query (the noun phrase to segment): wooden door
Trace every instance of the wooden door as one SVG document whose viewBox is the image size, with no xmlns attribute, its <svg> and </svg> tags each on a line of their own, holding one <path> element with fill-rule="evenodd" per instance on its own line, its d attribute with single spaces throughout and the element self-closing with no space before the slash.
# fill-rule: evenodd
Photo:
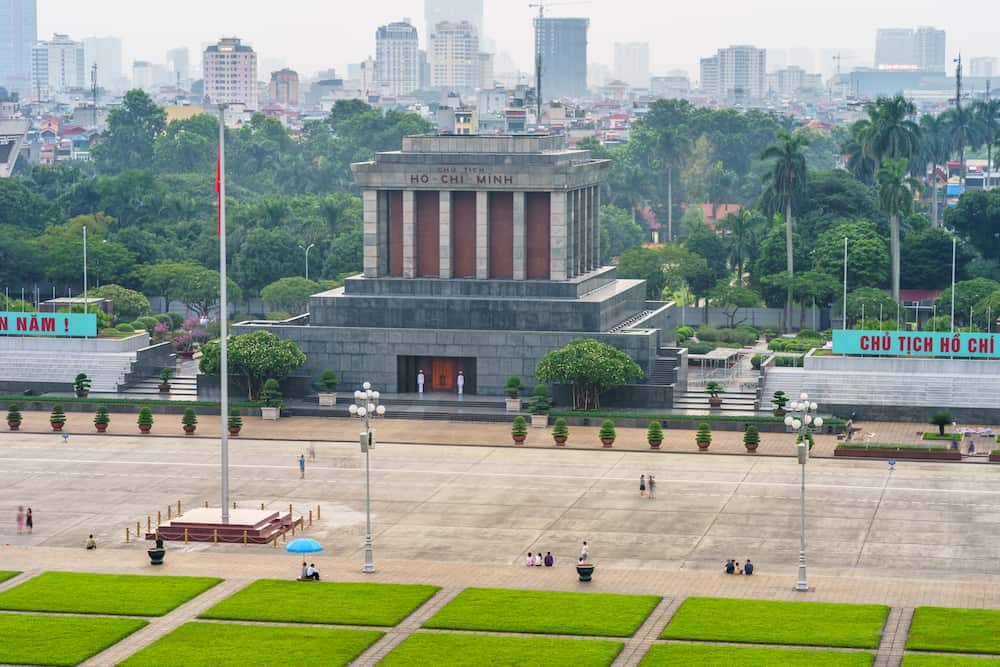
<svg viewBox="0 0 1000 667">
<path fill-rule="evenodd" d="M 432 363 L 431 380 L 431 388 L 435 391 L 457 391 L 455 384 L 455 377 L 456 373 L 455 360 L 450 358 L 434 358 Z"/>
</svg>

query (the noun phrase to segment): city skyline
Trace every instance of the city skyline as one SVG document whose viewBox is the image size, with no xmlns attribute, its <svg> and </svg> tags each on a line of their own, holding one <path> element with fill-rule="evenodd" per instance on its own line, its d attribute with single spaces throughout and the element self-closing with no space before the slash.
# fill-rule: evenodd
<svg viewBox="0 0 1000 667">
<path fill-rule="evenodd" d="M 731 44 L 749 44 L 766 49 L 792 49 L 807 44 L 816 53 L 818 70 L 826 68 L 818 59 L 821 49 L 847 48 L 857 55 L 853 65 L 872 64 L 877 29 L 929 25 L 946 30 L 948 63 L 960 50 L 966 58 L 1000 55 L 1000 47 L 978 26 L 1000 20 L 1000 5 L 985 5 L 977 9 L 975 18 L 956 20 L 943 2 L 928 0 L 891 0 L 875 7 L 857 0 L 845 0 L 824 15 L 817 14 L 831 7 L 827 2 L 794 3 L 789 0 L 756 1 L 751 9 L 735 0 L 721 0 L 708 8 L 703 5 L 670 7 L 669 12 L 650 0 L 599 0 L 588 3 L 552 6 L 545 16 L 590 18 L 588 61 L 610 65 L 614 62 L 614 42 L 650 42 L 650 73 L 660 76 L 673 69 L 685 69 L 693 79 L 697 78 L 699 59 Z M 125 71 L 133 60 L 162 61 L 166 50 L 185 44 L 195 53 L 224 36 L 236 36 L 256 49 L 263 63 L 281 63 L 308 77 L 331 66 L 346 76 L 346 65 L 364 60 L 375 52 L 374 35 L 378 26 L 408 18 L 417 27 L 422 48 L 426 48 L 423 0 L 384 0 L 373 10 L 336 20 L 328 4 L 312 0 L 301 2 L 294 14 L 277 15 L 262 8 L 235 14 L 218 5 L 175 0 L 170 14 L 159 15 L 153 23 L 144 4 L 110 0 L 84 12 L 68 0 L 40 0 L 38 10 L 38 33 L 41 40 L 59 31 L 77 40 L 93 35 L 114 35 L 122 38 Z M 485 39 L 496 46 L 496 53 L 509 53 L 520 71 L 533 72 L 532 19 L 538 14 L 527 3 L 504 4 L 496 0 L 484 0 Z M 331 20 L 301 21 L 303 14 L 320 17 L 329 11 Z M 314 44 L 329 44 L 327 57 Z"/>
</svg>

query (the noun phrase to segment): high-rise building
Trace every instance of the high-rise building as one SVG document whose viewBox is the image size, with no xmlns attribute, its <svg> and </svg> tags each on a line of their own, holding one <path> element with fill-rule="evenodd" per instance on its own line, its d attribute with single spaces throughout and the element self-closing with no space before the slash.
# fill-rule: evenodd
<svg viewBox="0 0 1000 667">
<path fill-rule="evenodd" d="M 997 64 L 997 58 L 993 57 L 975 57 L 970 60 L 969 69 L 969 76 L 974 77 L 989 78 L 994 76 L 998 73 Z"/>
<path fill-rule="evenodd" d="M 483 34 L 483 0 L 425 0 L 425 33 L 427 50 L 430 50 L 430 36 L 438 24 L 442 22 L 459 23 L 466 20 L 474 26 L 481 41 Z"/>
<path fill-rule="evenodd" d="M 384 94 L 395 96 L 408 95 L 420 87 L 418 35 L 415 27 L 406 20 L 380 26 L 376 32 L 376 65 L 378 86 Z"/>
<path fill-rule="evenodd" d="M 878 29 L 876 41 L 875 68 L 882 70 L 917 70 L 944 73 L 946 66 L 946 34 L 944 30 L 923 26 L 916 29 Z"/>
<path fill-rule="evenodd" d="M 46 99 L 55 94 L 65 90 L 83 88 L 87 86 L 85 58 L 83 43 L 71 40 L 67 35 L 55 34 L 52 40 L 39 42 L 32 48 L 32 63 L 33 67 L 32 82 L 37 93 L 41 95 L 41 99 Z"/>
<path fill-rule="evenodd" d="M 190 53 L 188 47 L 178 47 L 167 51 L 166 58 L 166 62 L 173 76 L 173 84 L 183 89 L 188 89 L 190 86 Z"/>
<path fill-rule="evenodd" d="M 240 38 L 222 38 L 217 44 L 209 45 L 203 53 L 204 94 L 211 104 L 243 104 L 246 109 L 258 109 L 257 78 L 257 55 L 249 45 L 242 44 Z"/>
<path fill-rule="evenodd" d="M 914 36 L 914 54 L 917 67 L 922 71 L 945 72 L 946 66 L 946 35 L 944 30 L 923 26 L 916 29 Z"/>
<path fill-rule="evenodd" d="M 720 49 L 715 56 L 701 59 L 701 89 L 705 94 L 714 99 L 737 103 L 742 103 L 760 99 L 767 93 L 766 64 L 766 51 L 749 45 L 735 45 L 724 49 Z"/>
<path fill-rule="evenodd" d="M 131 87 L 134 89 L 139 89 L 151 94 L 156 89 L 156 77 L 154 64 L 148 61 L 134 61 L 132 67 L 132 78 Z"/>
<path fill-rule="evenodd" d="M 678 99 L 687 97 L 690 93 L 690 81 L 687 72 L 680 70 L 672 70 L 665 76 L 651 76 L 650 92 L 655 98 Z"/>
<path fill-rule="evenodd" d="M 0 0 L 0 86 L 25 96 L 35 88 L 32 81 L 32 49 L 37 41 L 37 11 L 36 0 Z"/>
<path fill-rule="evenodd" d="M 99 87 L 116 92 L 120 90 L 123 77 L 122 42 L 119 38 L 111 36 L 103 37 L 92 36 L 83 39 L 85 66 L 88 71 L 96 64 L 97 68 L 97 82 Z"/>
<path fill-rule="evenodd" d="M 649 55 L 649 42 L 619 43 L 615 42 L 614 47 L 614 64 L 613 75 L 615 79 L 625 82 L 634 88 L 648 88 L 650 84 Z"/>
<path fill-rule="evenodd" d="M 494 76 L 494 57 L 492 53 L 479 52 L 478 56 L 479 60 L 478 86 L 482 89 L 492 89 L 495 83 Z"/>
<path fill-rule="evenodd" d="M 429 39 L 428 57 L 430 64 L 430 87 L 463 90 L 471 90 L 479 87 L 480 62 L 479 57 L 479 39 L 476 27 L 468 21 L 454 22 L 445 21 L 436 25 Z"/>
<path fill-rule="evenodd" d="M 534 19 L 536 59 L 541 57 L 541 94 L 544 100 L 549 100 L 562 97 L 584 97 L 587 93 L 587 33 L 590 19 L 582 18 L 557 18 L 543 17 Z"/>
<path fill-rule="evenodd" d="M 286 68 L 271 73 L 269 85 L 269 95 L 271 100 L 276 103 L 282 105 L 292 107 L 298 106 L 299 102 L 299 77 L 296 71 Z"/>
</svg>

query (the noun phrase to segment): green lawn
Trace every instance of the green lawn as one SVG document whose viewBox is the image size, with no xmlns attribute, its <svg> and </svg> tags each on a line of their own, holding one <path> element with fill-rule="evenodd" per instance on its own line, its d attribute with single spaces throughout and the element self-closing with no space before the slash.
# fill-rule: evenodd
<svg viewBox="0 0 1000 667">
<path fill-rule="evenodd" d="M 423 625 L 428 628 L 606 636 L 611 637 L 627 637 L 633 635 L 661 599 L 656 596 L 639 596 L 596 593 L 555 592 L 497 589 L 470 588 L 464 590 L 450 603 Z"/>
<path fill-rule="evenodd" d="M 216 578 L 46 572 L 0 594 L 0 609 L 8 610 L 85 613 L 119 615 L 161 616 L 222 581 Z"/>
<path fill-rule="evenodd" d="M 996 631 L 1000 620 L 1000 611 L 996 610 L 944 608 L 940 607 L 918 607 L 915 611 L 906 649 L 954 652 L 1000 654 L 1000 634 Z"/>
<path fill-rule="evenodd" d="M 20 574 L 20 572 L 14 571 L 0 571 L 0 583 Z"/>
<path fill-rule="evenodd" d="M 59 665 L 75 665 L 95 655 L 146 625 L 147 621 L 136 619 L 63 617 L 15 614 L 0 614 L 0 663 L 10 664 Z"/>
<path fill-rule="evenodd" d="M 987 667 L 1000 665 L 1000 659 L 973 657 L 956 655 L 952 656 L 936 655 L 905 654 L 902 661 L 902 667 Z"/>
<path fill-rule="evenodd" d="M 662 634 L 661 638 L 816 646 L 871 648 L 877 647 L 888 610 L 887 606 L 726 599 L 693 597 L 685 600 Z"/>
<path fill-rule="evenodd" d="M 185 624 L 119 664 L 124 667 L 161 667 L 165 665 L 183 665 L 187 667 L 268 666 L 277 664 L 338 666 L 347 665 L 384 634 L 379 631 L 300 627 L 248 626 L 243 625 L 193 622 Z"/>
<path fill-rule="evenodd" d="M 660 644 L 654 646 L 647 654 L 641 663 L 641 667 L 688 667 L 693 664 L 702 667 L 755 667 L 759 666 L 804 667 L 871 667 L 875 655 L 865 652 L 818 650 L 753 648 L 745 647 L 675 644 Z"/>
<path fill-rule="evenodd" d="M 430 598 L 439 588 L 434 586 L 354 583 L 311 583 L 281 580 L 259 580 L 201 614 L 200 618 L 217 619 L 383 626 L 395 626 Z"/>
<path fill-rule="evenodd" d="M 510 637 L 479 635 L 417 632 L 405 640 L 380 663 L 380 667 L 423 665 L 447 665 L 451 667 L 520 667 L 525 665 L 578 667 L 610 665 L 624 646 L 621 642 L 602 640 L 586 640 L 539 637 Z"/>
</svg>

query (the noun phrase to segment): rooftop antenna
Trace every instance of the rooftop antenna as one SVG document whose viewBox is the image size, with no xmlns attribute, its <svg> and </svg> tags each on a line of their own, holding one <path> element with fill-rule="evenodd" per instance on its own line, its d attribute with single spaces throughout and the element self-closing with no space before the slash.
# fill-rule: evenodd
<svg viewBox="0 0 1000 667">
<path fill-rule="evenodd" d="M 958 56 L 954 61 L 956 64 L 956 95 L 955 100 L 957 109 L 960 109 L 961 105 L 962 71 L 962 63 L 960 52 Z"/>
<path fill-rule="evenodd" d="M 94 115 L 94 125 L 97 126 L 97 103 L 98 87 L 97 78 L 98 66 L 96 62 L 92 64 L 91 73 L 91 84 Z"/>
</svg>

